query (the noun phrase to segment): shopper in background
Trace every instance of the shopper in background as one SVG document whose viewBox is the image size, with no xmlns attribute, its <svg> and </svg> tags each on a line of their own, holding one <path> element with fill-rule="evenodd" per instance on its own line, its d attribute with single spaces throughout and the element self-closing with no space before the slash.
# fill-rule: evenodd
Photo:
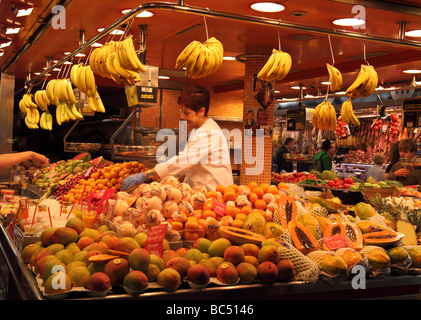
<svg viewBox="0 0 421 320">
<path fill-rule="evenodd" d="M 176 176 L 181 174 L 185 174 L 185 182 L 192 186 L 199 184 L 204 185 L 209 190 L 215 190 L 218 185 L 228 186 L 233 184 L 233 179 L 228 146 L 226 138 L 218 124 L 208 116 L 210 98 L 208 90 L 201 86 L 193 86 L 185 89 L 177 101 L 180 106 L 181 112 L 180 119 L 186 121 L 188 133 L 188 140 L 183 150 L 177 155 L 162 163 L 158 163 L 152 170 L 130 176 L 124 179 L 121 186 L 121 190 L 127 190 L 150 179 L 154 180 L 171 175 Z M 217 140 L 219 143 L 212 143 Z"/>
<path fill-rule="evenodd" d="M 389 154 L 389 163 L 385 171 L 387 173 L 389 173 L 392 167 L 395 163 L 399 162 L 400 155 L 399 152 L 399 141 L 395 142 L 396 143 L 391 144 Z"/>
<path fill-rule="evenodd" d="M 421 170 L 414 170 L 411 164 L 415 154 L 418 149 L 416 141 L 412 139 L 405 139 L 399 142 L 399 148 L 400 160 L 393 165 L 386 177 L 387 180 L 396 180 L 400 182 L 405 186 L 412 185 L 417 185 L 421 184 Z"/>
<path fill-rule="evenodd" d="M 385 164 L 385 159 L 386 159 L 384 155 L 380 153 L 377 153 L 373 155 L 373 161 L 374 165 L 372 167 L 368 168 L 364 174 L 364 179 L 362 180 L 366 180 L 368 177 L 372 177 L 376 182 L 384 181 L 385 175 L 385 171 L 383 168 L 384 162 Z"/>
<path fill-rule="evenodd" d="M 49 159 L 45 156 L 41 154 L 31 151 L 25 151 L 23 152 L 15 153 L 1 154 L 0 157 L 0 170 L 6 169 L 23 162 L 29 160 L 39 163 L 40 166 L 44 167 L 48 165 L 49 163 Z"/>
<path fill-rule="evenodd" d="M 283 170 L 287 172 L 292 172 L 293 170 L 293 166 L 292 162 L 288 162 L 285 158 L 285 154 L 288 153 L 292 153 L 295 145 L 295 141 L 293 138 L 289 137 L 285 139 L 284 143 L 278 150 L 275 156 L 278 168 L 278 172 L 280 172 Z"/>
<path fill-rule="evenodd" d="M 325 170 L 329 170 L 334 171 L 333 164 L 333 160 L 335 153 L 335 143 L 330 141 L 331 140 L 324 140 L 322 143 L 322 149 L 319 153 L 318 152 L 314 158 L 313 164 L 311 170 L 314 170 L 322 172 Z"/>
</svg>

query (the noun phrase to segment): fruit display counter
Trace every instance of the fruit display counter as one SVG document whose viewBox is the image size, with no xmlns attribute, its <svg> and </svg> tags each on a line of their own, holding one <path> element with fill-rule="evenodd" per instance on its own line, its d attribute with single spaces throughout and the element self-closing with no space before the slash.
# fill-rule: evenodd
<svg viewBox="0 0 421 320">
<path fill-rule="evenodd" d="M 369 202 L 360 202 L 353 206 L 344 205 L 338 197 L 325 198 L 311 195 L 304 198 L 283 182 L 277 185 L 250 183 L 246 185 L 219 186 L 214 190 L 208 190 L 203 185 L 189 186 L 172 175 L 160 181 L 141 184 L 127 191 L 119 191 L 118 186 L 108 187 L 102 180 L 139 167 L 138 163 L 106 164 L 95 172 L 99 176 L 92 180 L 83 178 L 59 193 L 38 199 L 28 199 L 27 204 L 20 201 L 13 218 L 1 224 L 1 245 L 5 263 L 11 271 L 11 283 L 15 283 L 16 293 L 21 299 L 137 299 L 141 300 L 178 299 L 227 299 L 235 295 L 238 299 L 367 298 L 404 295 L 413 299 L 418 292 L 421 281 L 421 246 L 417 232 L 421 224 L 421 203 L 413 198 L 395 197 L 375 197 Z M 355 287 L 356 276 L 361 282 L 363 291 Z M 70 202 L 63 201 L 72 197 Z"/>
</svg>

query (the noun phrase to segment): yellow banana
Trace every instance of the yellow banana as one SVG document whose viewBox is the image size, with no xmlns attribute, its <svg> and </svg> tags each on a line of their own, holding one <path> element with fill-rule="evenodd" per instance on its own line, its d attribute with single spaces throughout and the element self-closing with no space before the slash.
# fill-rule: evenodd
<svg viewBox="0 0 421 320">
<path fill-rule="evenodd" d="M 82 67 L 82 64 L 74 64 L 71 69 L 70 74 L 70 79 L 73 85 L 79 89 L 80 91 L 80 84 L 78 82 L 78 69 Z"/>
<path fill-rule="evenodd" d="M 191 70 L 196 62 L 201 51 L 201 47 L 204 45 L 201 43 L 197 46 L 196 46 L 192 53 L 190 55 L 187 59 L 185 65 L 186 71 L 189 70 Z"/>
<path fill-rule="evenodd" d="M 119 74 L 129 82 L 129 83 L 134 84 L 134 81 L 132 81 L 131 73 L 121 65 L 120 56 L 118 55 L 116 55 L 112 61 L 115 69 L 117 72 Z"/>
<path fill-rule="evenodd" d="M 269 70 L 266 76 L 266 80 L 264 81 L 271 81 L 275 79 L 274 75 L 278 72 L 280 67 L 281 61 L 282 55 L 281 57 L 280 51 L 276 51 L 275 54 L 275 58 L 274 62 L 272 66 Z"/>
<path fill-rule="evenodd" d="M 185 48 L 179 55 L 177 58 L 175 67 L 176 69 L 180 69 L 184 67 L 186 62 L 188 58 L 195 49 L 200 43 L 200 42 L 195 40 L 191 42 L 185 47 Z"/>
<path fill-rule="evenodd" d="M 68 102 L 73 103 L 77 103 L 77 100 L 74 94 L 71 81 L 70 82 L 67 78 L 65 81 L 65 86 L 67 93 L 69 99 Z"/>
<path fill-rule="evenodd" d="M 341 117 L 342 121 L 343 121 L 347 124 L 351 123 L 350 122 L 350 119 L 349 119 L 347 111 L 347 107 L 346 104 L 351 103 L 351 99 L 346 100 L 348 101 L 343 102 L 341 109 Z"/>
<path fill-rule="evenodd" d="M 326 130 L 330 129 L 330 117 L 331 115 L 329 110 L 329 106 L 330 102 L 326 100 L 324 105 L 322 109 L 323 117 L 322 116 L 323 125 L 323 129 Z"/>
<path fill-rule="evenodd" d="M 328 103 L 330 116 L 329 119 L 330 119 L 329 128 L 330 130 L 335 131 L 337 126 L 337 121 L 336 112 L 334 107 L 329 101 Z"/>
<path fill-rule="evenodd" d="M 367 66 L 367 69 L 368 67 L 370 73 L 370 77 L 368 82 L 366 86 L 360 94 L 363 97 L 367 97 L 374 93 L 376 88 L 378 84 L 378 76 L 376 71 L 375 71 L 373 66 Z"/>
<path fill-rule="evenodd" d="M 37 127 L 37 125 L 33 124 L 30 120 L 28 116 L 29 115 L 27 115 L 24 120 L 26 125 L 29 129 L 36 129 Z"/>
<path fill-rule="evenodd" d="M 61 125 L 62 123 L 62 115 L 61 108 L 62 104 L 59 104 L 56 109 L 56 121 L 58 125 Z"/>
<path fill-rule="evenodd" d="M 192 67 L 186 70 L 186 75 L 191 78 L 198 78 L 200 77 L 204 62 L 205 62 L 206 56 L 204 52 L 206 52 L 204 50 L 205 46 L 200 46 L 199 51 L 199 53 L 196 61 L 194 65 L 192 65 Z"/>
<path fill-rule="evenodd" d="M 55 84 L 57 81 L 57 79 L 52 79 L 47 83 L 46 90 L 47 96 L 49 100 L 51 105 L 54 105 L 55 103 L 54 92 L 54 88 Z"/>
<path fill-rule="evenodd" d="M 322 128 L 319 128 L 318 119 L 322 105 L 325 102 L 321 102 L 323 103 L 318 104 L 315 109 L 312 116 L 312 123 L 314 127 L 320 129 Z"/>
<path fill-rule="evenodd" d="M 127 69 L 138 72 L 145 72 L 145 67 L 144 67 L 136 53 L 135 46 L 134 48 L 133 40 L 132 36 L 128 36 L 123 42 L 124 46 L 124 50 L 129 62 L 132 67 Z"/>
<path fill-rule="evenodd" d="M 350 100 L 348 101 L 350 102 L 345 105 L 346 107 L 347 113 L 350 123 L 354 124 L 354 125 L 358 126 L 360 125 L 360 121 L 358 119 L 355 115 L 354 113 L 352 104 Z"/>
<path fill-rule="evenodd" d="M 289 72 L 291 68 L 292 64 L 292 59 L 289 53 L 285 52 L 282 52 L 283 58 L 283 66 L 282 71 L 279 75 L 278 73 L 276 80 L 282 80 Z"/>
<path fill-rule="evenodd" d="M 75 115 L 77 119 L 83 119 L 83 115 L 81 114 L 77 108 L 77 107 L 75 103 L 72 103 L 70 109 L 71 107 L 71 112 Z"/>
<path fill-rule="evenodd" d="M 69 104 L 65 104 L 64 109 L 64 110 L 67 115 L 67 116 L 69 119 L 74 121 L 78 119 L 77 118 L 72 112 L 71 108 Z"/>
<path fill-rule="evenodd" d="M 40 128 L 46 130 L 47 130 L 47 128 L 45 122 L 46 115 L 45 112 L 43 112 L 40 117 Z"/>
<path fill-rule="evenodd" d="M 327 63 L 328 64 L 326 64 L 329 76 L 330 82 L 330 89 L 333 93 L 334 92 L 341 89 L 342 85 L 342 76 L 339 70 L 335 67 L 334 66 Z"/>
<path fill-rule="evenodd" d="M 98 91 L 97 91 L 93 99 L 94 100 L 94 104 L 98 112 L 105 113 L 105 106 L 103 104 L 102 99 L 101 99 L 99 94 Z"/>
<path fill-rule="evenodd" d="M 275 49 L 273 49 L 271 54 L 267 61 L 260 71 L 259 72 L 257 76 L 257 78 L 265 81 L 267 74 L 273 65 L 275 60 Z"/>
<path fill-rule="evenodd" d="M 83 92 L 87 94 L 87 89 L 86 76 L 86 72 L 87 70 L 85 66 L 81 66 L 78 70 L 78 74 L 77 76 L 78 80 L 77 80 L 80 86 L 79 90 L 80 89 Z"/>
<path fill-rule="evenodd" d="M 96 106 L 94 102 L 94 97 L 92 96 L 88 96 L 87 101 L 88 99 L 88 105 L 92 111 L 97 112 L 95 111 L 99 111 L 96 108 Z"/>
<path fill-rule="evenodd" d="M 22 113 L 27 114 L 27 110 L 28 111 L 24 102 L 23 98 L 22 98 L 19 103 L 19 108 Z"/>
<path fill-rule="evenodd" d="M 97 74 L 99 74 L 98 69 L 97 71 L 96 59 L 97 55 L 100 50 L 100 48 L 95 48 L 91 53 L 89 59 L 89 65 L 90 65 L 93 72 Z"/>
<path fill-rule="evenodd" d="M 95 79 L 94 74 L 90 66 L 88 65 L 89 66 L 85 66 L 86 70 L 85 74 L 86 80 L 86 84 L 87 94 L 90 95 L 95 95 L 96 89 Z"/>
<path fill-rule="evenodd" d="M 39 107 L 32 101 L 32 94 L 24 94 L 23 98 L 26 106 L 28 109 L 28 107 L 31 108 L 35 108 Z"/>
<path fill-rule="evenodd" d="M 324 109 L 326 101 L 325 99 L 320 105 L 320 109 L 317 118 L 317 126 L 319 130 L 324 130 L 323 122 L 324 113 Z"/>
<path fill-rule="evenodd" d="M 349 97 L 354 99 L 358 97 L 360 97 L 360 93 L 363 91 L 369 80 L 371 75 L 370 69 L 365 65 L 361 65 L 361 67 L 356 79 L 346 91 L 346 93 Z"/>
<path fill-rule="evenodd" d="M 52 126 L 53 120 L 51 113 L 50 114 L 47 110 L 46 121 L 46 123 L 48 130 L 52 131 L 50 130 L 52 130 Z"/>
</svg>

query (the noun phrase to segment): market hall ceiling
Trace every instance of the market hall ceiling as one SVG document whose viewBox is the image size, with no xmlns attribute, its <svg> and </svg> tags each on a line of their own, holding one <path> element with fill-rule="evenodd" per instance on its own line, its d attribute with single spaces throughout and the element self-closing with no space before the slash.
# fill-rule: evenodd
<svg viewBox="0 0 421 320">
<path fill-rule="evenodd" d="M 349 86 L 356 76 L 361 63 L 365 63 L 364 48 L 367 62 L 375 67 L 379 75 L 379 84 L 385 86 L 392 84 L 410 84 L 415 75 L 402 72 L 408 69 L 421 69 L 421 38 L 404 37 L 404 31 L 421 29 L 421 1 L 407 1 L 295 0 L 283 1 L 284 11 L 277 13 L 256 12 L 249 6 L 257 0 L 191 0 L 174 3 L 157 1 L 153 2 L 96 0 L 94 7 L 81 0 L 41 0 L 32 2 L 15 0 L 0 2 L 0 46 L 11 41 L 10 45 L 3 48 L 4 52 L 0 59 L 2 72 L 13 73 L 19 78 L 36 77 L 35 72 L 42 72 L 47 63 L 47 57 L 57 60 L 64 59 L 66 52 L 72 52 L 79 47 L 80 42 L 91 39 L 99 34 L 98 29 L 107 27 L 123 16 L 123 10 L 149 4 L 162 3 L 202 9 L 232 15 L 280 21 L 279 27 L 249 22 L 212 15 L 206 16 L 157 8 L 151 11 L 154 15 L 148 18 L 135 18 L 131 20 L 130 31 L 139 42 L 141 26 L 146 26 L 146 63 L 167 70 L 174 70 L 176 58 L 186 45 L 193 40 L 206 41 L 206 25 L 209 36 L 214 36 L 223 43 L 226 56 L 237 57 L 237 60 L 225 61 L 217 72 L 205 78 L 195 80 L 179 77 L 175 81 L 200 84 L 215 88 L 215 92 L 236 92 L 242 90 L 245 71 L 244 63 L 239 57 L 246 57 L 247 47 L 256 46 L 278 48 L 280 42 L 282 50 L 291 54 L 293 63 L 291 72 L 274 87 L 284 96 L 298 95 L 291 86 L 303 85 L 308 93 L 326 90 L 326 85 L 320 84 L 329 79 L 325 63 L 332 63 L 331 47 L 336 67 L 342 72 L 345 87 Z M 365 29 L 354 29 L 350 27 L 338 27 L 332 24 L 333 20 L 340 18 L 350 18 L 362 13 L 354 10 L 356 5 L 363 5 L 366 19 Z M 54 18 L 53 8 L 60 4 L 65 10 L 64 28 L 54 28 L 53 22 Z M 16 17 L 17 8 L 31 7 L 35 8 L 29 16 Z M 110 80 L 96 76 L 98 84 L 115 86 Z M 22 27 L 17 34 L 6 34 L 6 30 L 14 26 Z M 363 38 L 340 36 L 348 34 L 361 34 Z M 103 43 L 111 38 L 106 36 L 99 42 Z M 91 47 L 83 52 L 88 55 Z M 376 39 L 389 40 L 393 41 L 376 41 Z M 283 27 L 290 24 L 293 28 Z M 74 63 L 80 58 L 73 58 Z M 52 77 L 57 76 L 53 70 Z"/>
</svg>

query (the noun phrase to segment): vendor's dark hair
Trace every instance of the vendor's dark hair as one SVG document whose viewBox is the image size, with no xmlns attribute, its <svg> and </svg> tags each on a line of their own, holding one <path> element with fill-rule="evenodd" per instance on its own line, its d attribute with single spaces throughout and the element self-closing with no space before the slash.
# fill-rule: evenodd
<svg viewBox="0 0 421 320">
<path fill-rule="evenodd" d="M 326 139 L 326 141 L 325 139 L 322 143 L 322 148 L 324 151 L 328 151 L 331 147 L 331 141 Z"/>
<path fill-rule="evenodd" d="M 418 150 L 418 146 L 415 140 L 411 139 L 404 139 L 399 142 L 399 150 L 408 151 L 412 153 L 412 152 L 416 152 Z"/>
<path fill-rule="evenodd" d="M 209 109 L 210 100 L 210 96 L 208 90 L 202 86 L 190 86 L 185 88 L 179 97 L 177 101 L 179 105 L 182 105 L 197 112 L 203 107 L 205 108 L 205 115 L 206 117 Z"/>
<path fill-rule="evenodd" d="M 284 144 L 287 145 L 293 141 L 295 140 L 291 137 L 287 137 L 289 138 L 286 138 Z"/>
</svg>

